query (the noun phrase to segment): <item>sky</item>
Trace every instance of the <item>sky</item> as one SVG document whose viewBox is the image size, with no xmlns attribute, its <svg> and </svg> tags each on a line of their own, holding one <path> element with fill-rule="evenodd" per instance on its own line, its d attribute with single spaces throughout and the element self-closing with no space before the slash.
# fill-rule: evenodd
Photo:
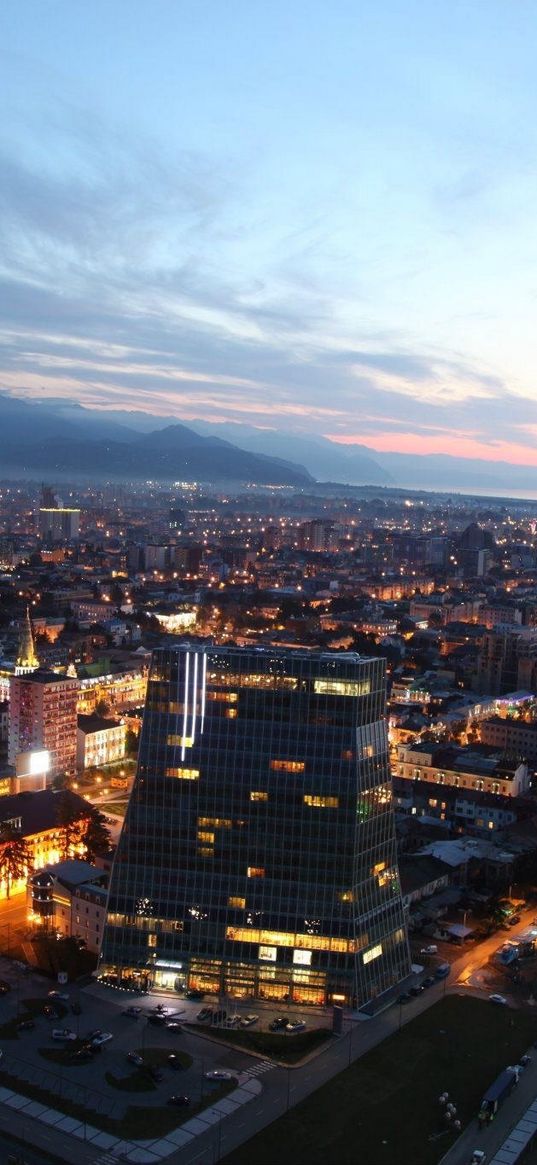
<svg viewBox="0 0 537 1165">
<path fill-rule="evenodd" d="M 235 421 L 399 452 L 444 453 L 537 465 L 537 8 L 532 0 L 146 0 L 13 0 L 0 6 L 0 389 L 27 398 L 61 398 L 95 407 L 136 409 L 176 418 Z"/>
</svg>

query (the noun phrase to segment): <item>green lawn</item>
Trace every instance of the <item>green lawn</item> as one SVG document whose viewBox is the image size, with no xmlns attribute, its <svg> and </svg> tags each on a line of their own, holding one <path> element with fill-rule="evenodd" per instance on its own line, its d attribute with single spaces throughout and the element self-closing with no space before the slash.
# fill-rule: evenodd
<svg viewBox="0 0 537 1165">
<path fill-rule="evenodd" d="M 186 1030 L 208 1034 L 213 1038 L 238 1047 L 242 1047 L 282 1062 L 292 1064 L 301 1059 L 319 1045 L 332 1037 L 331 1031 L 323 1027 L 293 1034 L 284 1034 L 252 1030 L 217 1028 L 206 1024 L 184 1025 Z"/>
<path fill-rule="evenodd" d="M 282 1165 L 354 1165 L 358 1162 L 391 1165 L 402 1162 L 414 1165 L 435 1165 L 453 1140 L 451 1133 L 430 1141 L 443 1127 L 438 1095 L 448 1090 L 464 1127 L 477 1112 L 481 1096 L 503 1068 L 514 1061 L 537 1039 L 537 1017 L 526 1011 L 495 1007 L 487 1001 L 453 995 L 445 998 L 366 1055 L 272 1125 L 224 1159 L 228 1165 L 273 1165 L 276 1160 Z"/>
</svg>

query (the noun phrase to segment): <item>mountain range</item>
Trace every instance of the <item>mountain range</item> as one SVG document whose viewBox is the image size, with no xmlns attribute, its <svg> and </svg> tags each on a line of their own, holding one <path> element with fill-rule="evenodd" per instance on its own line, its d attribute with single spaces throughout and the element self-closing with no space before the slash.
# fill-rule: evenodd
<svg viewBox="0 0 537 1165">
<path fill-rule="evenodd" d="M 0 391 L 0 476 L 19 474 L 93 479 L 190 480 L 205 482 L 273 484 L 306 487 L 319 480 L 352 485 L 395 486 L 414 489 L 467 492 L 475 490 L 507 495 L 511 492 L 537 491 L 537 467 L 441 455 L 415 455 L 377 452 L 364 444 L 343 445 L 320 436 L 305 435 L 229 422 L 219 423 L 196 419 L 185 425 L 172 416 L 153 416 L 139 410 L 98 410 L 60 399 L 25 400 Z"/>
</svg>

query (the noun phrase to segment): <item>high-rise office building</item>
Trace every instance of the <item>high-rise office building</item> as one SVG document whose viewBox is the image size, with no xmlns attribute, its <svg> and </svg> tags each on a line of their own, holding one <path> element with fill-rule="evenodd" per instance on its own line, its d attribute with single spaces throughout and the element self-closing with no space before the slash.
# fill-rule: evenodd
<svg viewBox="0 0 537 1165">
<path fill-rule="evenodd" d="M 385 718 L 385 662 L 352 655 L 182 645 L 154 651 L 136 777 L 114 865 L 100 971 L 129 982 L 296 1002 L 361 1004 L 395 986 L 410 970 L 397 862 Z"/>
</svg>

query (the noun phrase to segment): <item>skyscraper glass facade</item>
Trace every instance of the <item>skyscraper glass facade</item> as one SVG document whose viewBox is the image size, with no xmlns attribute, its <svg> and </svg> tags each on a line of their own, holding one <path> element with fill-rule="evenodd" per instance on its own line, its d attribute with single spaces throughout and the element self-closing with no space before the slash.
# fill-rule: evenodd
<svg viewBox="0 0 537 1165">
<path fill-rule="evenodd" d="M 397 863 L 385 716 L 385 662 L 348 653 L 334 654 L 184 645 L 153 653 L 136 776 L 114 868 L 99 972 L 133 984 L 194 988 L 228 995 L 320 1004 L 332 1001 L 358 1006 L 396 985 L 410 970 Z"/>
</svg>

